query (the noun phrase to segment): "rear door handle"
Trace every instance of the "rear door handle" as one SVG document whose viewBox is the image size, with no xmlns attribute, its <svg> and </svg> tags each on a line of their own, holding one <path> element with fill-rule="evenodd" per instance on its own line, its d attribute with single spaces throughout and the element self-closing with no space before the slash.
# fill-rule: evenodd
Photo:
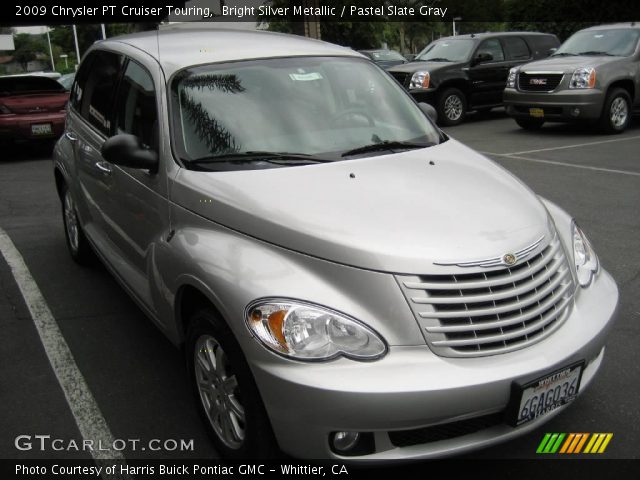
<svg viewBox="0 0 640 480">
<path fill-rule="evenodd" d="M 74 142 L 78 140 L 78 137 L 71 131 L 66 130 L 65 135 L 70 141 Z"/>
<path fill-rule="evenodd" d="M 111 175 L 112 171 L 111 165 L 107 162 L 103 161 L 99 161 L 95 163 L 96 168 L 102 172 L 103 173 L 109 175 Z"/>
</svg>

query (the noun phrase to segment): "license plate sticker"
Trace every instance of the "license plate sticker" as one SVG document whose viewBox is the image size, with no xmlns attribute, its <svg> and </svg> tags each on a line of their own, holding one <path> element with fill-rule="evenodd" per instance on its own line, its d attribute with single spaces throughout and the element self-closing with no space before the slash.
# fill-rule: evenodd
<svg viewBox="0 0 640 480">
<path fill-rule="evenodd" d="M 53 133 L 51 124 L 33 124 L 32 123 L 31 128 L 32 135 L 49 135 Z"/>
<path fill-rule="evenodd" d="M 517 409 L 515 413 L 515 419 L 511 423 L 517 426 L 526 423 L 542 416 L 574 400 L 578 394 L 584 363 L 580 362 L 559 370 L 521 386 L 515 384 L 512 401 L 516 400 Z"/>
<path fill-rule="evenodd" d="M 529 108 L 529 115 L 532 117 L 539 118 L 543 118 L 544 116 L 544 110 L 541 108 Z"/>
</svg>

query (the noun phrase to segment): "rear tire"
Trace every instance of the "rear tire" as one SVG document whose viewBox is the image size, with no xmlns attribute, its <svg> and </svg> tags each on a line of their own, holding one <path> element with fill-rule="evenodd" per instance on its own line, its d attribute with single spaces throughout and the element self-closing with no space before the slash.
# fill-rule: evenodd
<svg viewBox="0 0 640 480">
<path fill-rule="evenodd" d="M 260 458 L 274 458 L 278 456 L 279 451 L 268 417 L 255 381 L 241 349 L 232 332 L 220 317 L 211 310 L 206 308 L 196 312 L 190 319 L 186 342 L 186 362 L 194 394 L 201 416 L 218 453 L 225 459 Z"/>
<path fill-rule="evenodd" d="M 83 231 L 78 218 L 74 200 L 68 187 L 65 184 L 62 189 L 62 210 L 65 238 L 69 252 L 73 260 L 80 265 L 86 266 L 92 264 L 95 260 L 95 256 L 89 243 Z"/>
<path fill-rule="evenodd" d="M 606 134 L 616 134 L 621 133 L 626 129 L 630 122 L 631 116 L 631 101 L 629 93 L 625 89 L 619 88 L 614 88 L 608 94 L 604 103 L 603 110 L 599 122 L 599 126 L 601 131 Z"/>
<path fill-rule="evenodd" d="M 460 90 L 456 88 L 448 88 L 439 96 L 437 104 L 438 122 L 445 126 L 452 126 L 460 124 L 465 119 L 467 112 L 467 100 L 465 94 Z"/>
<path fill-rule="evenodd" d="M 538 130 L 542 127 L 545 122 L 543 119 L 529 118 L 516 118 L 515 120 L 518 125 L 525 130 L 529 130 L 533 131 Z"/>
</svg>

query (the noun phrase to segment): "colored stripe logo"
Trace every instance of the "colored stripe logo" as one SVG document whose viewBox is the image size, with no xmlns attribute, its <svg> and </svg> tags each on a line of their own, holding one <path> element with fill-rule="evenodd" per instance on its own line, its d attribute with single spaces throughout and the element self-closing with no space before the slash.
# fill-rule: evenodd
<svg viewBox="0 0 640 480">
<path fill-rule="evenodd" d="M 604 453 L 613 436 L 613 433 L 546 433 L 536 451 L 537 454 L 600 454 Z"/>
</svg>

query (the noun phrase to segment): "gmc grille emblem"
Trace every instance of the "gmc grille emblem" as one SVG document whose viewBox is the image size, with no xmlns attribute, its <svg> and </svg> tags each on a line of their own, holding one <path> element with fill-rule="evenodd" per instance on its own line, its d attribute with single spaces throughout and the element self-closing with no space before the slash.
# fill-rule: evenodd
<svg viewBox="0 0 640 480">
<path fill-rule="evenodd" d="M 528 82 L 532 85 L 547 85 L 547 79 L 543 78 L 531 78 Z"/>
</svg>

